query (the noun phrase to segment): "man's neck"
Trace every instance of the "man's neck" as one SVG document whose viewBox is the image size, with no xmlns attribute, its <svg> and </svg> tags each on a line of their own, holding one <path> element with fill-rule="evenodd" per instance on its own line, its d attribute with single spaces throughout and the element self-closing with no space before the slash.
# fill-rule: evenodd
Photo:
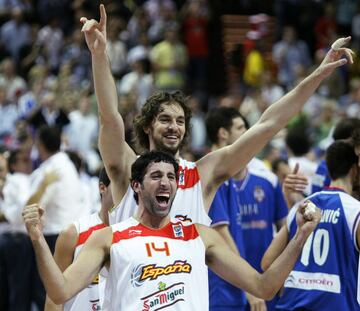
<svg viewBox="0 0 360 311">
<path fill-rule="evenodd" d="M 350 179 L 351 178 L 340 178 L 342 179 L 333 180 L 330 185 L 330 187 L 338 188 L 342 189 L 347 193 L 351 194 L 352 192 L 352 185 Z"/>
<path fill-rule="evenodd" d="M 99 217 L 104 224 L 108 226 L 109 224 L 109 210 L 107 209 L 103 206 L 101 206 L 101 208 L 98 214 L 99 216 Z"/>
<path fill-rule="evenodd" d="M 145 208 L 141 208 L 139 207 L 138 211 L 134 217 L 137 220 L 143 225 L 152 229 L 160 229 L 166 226 L 170 221 L 170 216 L 168 215 L 163 217 L 151 215 Z"/>
</svg>

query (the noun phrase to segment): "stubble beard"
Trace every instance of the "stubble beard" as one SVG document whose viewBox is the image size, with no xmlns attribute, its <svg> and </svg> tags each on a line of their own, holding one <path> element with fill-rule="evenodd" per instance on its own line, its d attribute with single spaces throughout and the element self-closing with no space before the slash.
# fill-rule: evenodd
<svg viewBox="0 0 360 311">
<path fill-rule="evenodd" d="M 174 156 L 176 155 L 179 150 L 180 144 L 177 145 L 173 147 L 169 147 L 165 145 L 160 141 L 155 141 L 155 149 L 158 151 L 160 151 L 168 153 Z"/>
</svg>

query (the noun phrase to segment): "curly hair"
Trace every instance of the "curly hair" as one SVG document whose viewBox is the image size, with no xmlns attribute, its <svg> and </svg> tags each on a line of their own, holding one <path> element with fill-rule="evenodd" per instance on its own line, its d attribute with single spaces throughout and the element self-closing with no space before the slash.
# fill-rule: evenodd
<svg viewBox="0 0 360 311">
<path fill-rule="evenodd" d="M 142 150 L 149 150 L 149 139 L 148 134 L 145 133 L 144 129 L 150 127 L 152 123 L 160 112 L 160 108 L 162 104 L 170 105 L 175 103 L 180 105 L 184 112 L 185 120 L 185 134 L 183 140 L 180 145 L 180 147 L 186 144 L 187 139 L 190 133 L 190 121 L 192 113 L 190 107 L 188 106 L 187 99 L 183 93 L 179 91 L 172 93 L 164 92 L 160 91 L 162 92 L 157 92 L 150 96 L 146 101 L 139 115 L 135 117 L 134 122 L 135 140 L 136 146 Z"/>
</svg>

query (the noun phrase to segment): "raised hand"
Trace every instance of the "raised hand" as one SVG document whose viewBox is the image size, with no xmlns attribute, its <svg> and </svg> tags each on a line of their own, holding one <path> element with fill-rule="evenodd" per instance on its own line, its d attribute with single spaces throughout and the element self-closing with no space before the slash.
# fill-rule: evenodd
<svg viewBox="0 0 360 311">
<path fill-rule="evenodd" d="M 84 33 L 86 42 L 89 49 L 92 54 L 100 54 L 106 52 L 106 44 L 107 40 L 106 29 L 107 17 L 105 8 L 102 3 L 99 8 L 100 12 L 100 20 L 99 22 L 94 19 L 90 19 L 90 20 L 85 17 L 81 17 L 79 21 L 83 24 L 82 31 Z"/>
<path fill-rule="evenodd" d="M 39 240 L 40 237 L 43 236 L 42 229 L 42 223 L 41 218 L 44 213 L 44 210 L 38 205 L 40 204 L 32 204 L 24 207 L 22 214 L 25 225 L 29 235 L 32 241 Z"/>
<path fill-rule="evenodd" d="M 306 208 L 308 203 L 308 201 L 304 201 L 299 205 L 296 216 L 296 221 L 298 228 L 299 231 L 306 236 L 310 235 L 315 229 L 321 219 L 321 211 L 320 209 L 316 207 L 314 212 L 309 213 L 305 213 Z"/>
<path fill-rule="evenodd" d="M 282 190 L 288 206 L 288 208 L 290 208 L 297 202 L 303 199 L 304 198 L 303 193 L 305 189 L 308 184 L 307 178 L 304 176 L 298 173 L 299 169 L 299 165 L 297 162 L 293 170 L 290 174 L 288 174 L 284 180 L 282 187 Z"/>
<path fill-rule="evenodd" d="M 337 40 L 332 44 L 331 49 L 327 53 L 324 59 L 318 68 L 319 72 L 325 77 L 331 74 L 334 70 L 336 68 L 343 65 L 348 63 L 353 64 L 353 56 L 355 53 L 349 48 L 342 47 L 351 41 L 351 36 L 345 38 L 341 38 Z M 344 55 L 347 58 L 343 58 Z"/>
<path fill-rule="evenodd" d="M 303 175 L 299 174 L 299 165 L 297 162 L 292 172 L 285 177 L 283 184 L 283 192 L 286 193 L 290 194 L 294 192 L 299 193 L 303 193 L 303 192 L 308 184 L 307 178 Z"/>
</svg>

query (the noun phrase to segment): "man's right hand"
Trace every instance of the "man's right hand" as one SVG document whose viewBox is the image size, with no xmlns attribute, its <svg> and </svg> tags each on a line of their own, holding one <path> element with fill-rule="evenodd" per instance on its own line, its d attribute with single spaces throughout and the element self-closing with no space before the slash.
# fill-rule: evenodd
<svg viewBox="0 0 360 311">
<path fill-rule="evenodd" d="M 89 49 L 92 54 L 103 54 L 106 50 L 106 40 L 107 42 L 106 27 L 107 17 L 105 8 L 102 3 L 100 6 L 100 20 L 99 22 L 94 19 L 89 20 L 85 17 L 80 17 L 80 21 L 83 25 L 82 29 L 81 31 L 85 34 L 85 38 L 87 45 Z"/>
<path fill-rule="evenodd" d="M 39 204 L 30 204 L 32 205 L 27 205 L 23 210 L 22 214 L 24 222 L 26 226 L 26 228 L 31 239 L 33 241 L 39 240 L 43 235 L 42 230 L 42 225 L 41 218 L 44 213 L 44 209 L 39 206 Z"/>
</svg>

